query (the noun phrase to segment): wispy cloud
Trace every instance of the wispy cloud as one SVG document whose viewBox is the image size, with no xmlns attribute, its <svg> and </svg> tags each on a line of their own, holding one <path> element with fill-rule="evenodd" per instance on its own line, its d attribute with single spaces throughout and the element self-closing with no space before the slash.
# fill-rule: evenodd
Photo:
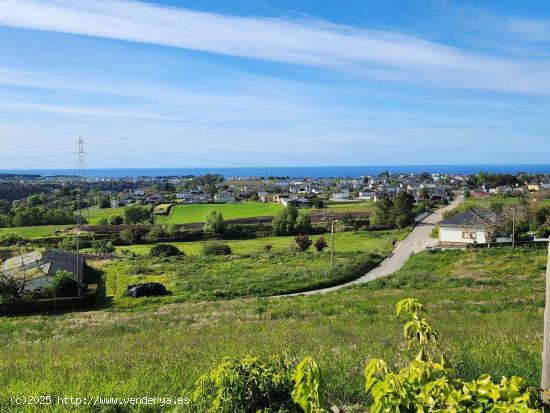
<svg viewBox="0 0 550 413">
<path fill-rule="evenodd" d="M 360 29 L 314 20 L 238 17 L 149 4 L 135 1 L 117 0 L 3 0 L 0 5 L 0 24 L 15 27 L 75 34 L 155 44 L 213 53 L 335 70 L 344 70 L 377 79 L 435 86 L 536 94 L 550 94 L 550 80 L 547 75 L 550 65 L 548 61 L 518 61 L 514 59 L 480 54 L 419 38 L 386 31 Z"/>
</svg>

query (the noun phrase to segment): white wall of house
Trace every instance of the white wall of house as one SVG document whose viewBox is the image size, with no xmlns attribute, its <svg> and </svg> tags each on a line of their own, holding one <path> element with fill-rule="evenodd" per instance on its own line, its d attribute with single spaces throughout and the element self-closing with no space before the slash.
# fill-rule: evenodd
<svg viewBox="0 0 550 413">
<path fill-rule="evenodd" d="M 469 228 L 453 227 L 441 226 L 439 230 L 439 241 L 443 243 L 454 243 L 473 244 L 476 240 L 478 244 L 485 244 L 487 240 L 486 236 L 486 232 L 484 228 Z"/>
</svg>

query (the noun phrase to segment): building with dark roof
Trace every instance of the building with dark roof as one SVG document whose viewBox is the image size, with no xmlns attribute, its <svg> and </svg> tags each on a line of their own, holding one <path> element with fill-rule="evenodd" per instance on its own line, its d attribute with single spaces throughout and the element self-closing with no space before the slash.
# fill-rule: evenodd
<svg viewBox="0 0 550 413">
<path fill-rule="evenodd" d="M 495 223 L 497 219 L 497 215 L 489 209 L 481 208 L 476 208 L 453 216 L 439 222 L 439 244 L 444 245 L 486 244 L 488 241 L 490 229 Z"/>
</svg>

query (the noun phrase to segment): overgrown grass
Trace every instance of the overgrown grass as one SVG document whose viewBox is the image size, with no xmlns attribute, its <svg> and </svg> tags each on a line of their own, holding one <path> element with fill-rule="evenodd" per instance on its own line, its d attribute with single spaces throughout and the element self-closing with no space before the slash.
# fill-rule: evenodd
<svg viewBox="0 0 550 413">
<path fill-rule="evenodd" d="M 383 358 L 395 367 L 401 366 L 411 357 L 403 347 L 402 326 L 393 313 L 395 301 L 407 297 L 416 297 L 426 304 L 427 316 L 441 334 L 440 347 L 449 357 L 460 375 L 468 379 L 487 372 L 499 380 L 501 375 L 518 374 L 525 377 L 530 385 L 538 386 L 540 379 L 543 323 L 545 250 L 504 249 L 500 249 L 422 253 L 416 255 L 394 276 L 359 287 L 317 296 L 270 299 L 262 298 L 180 303 L 126 310 L 114 308 L 52 316 L 11 317 L 0 320 L 0 392 L 0 410 L 13 408 L 9 401 L 10 395 L 137 396 L 144 395 L 174 397 L 190 395 L 196 378 L 219 362 L 223 356 L 240 356 L 246 353 L 261 354 L 281 353 L 299 357 L 307 354 L 315 357 L 325 371 L 329 400 L 340 405 L 351 405 L 365 399 L 362 389 L 364 362 L 371 357 Z M 55 404 L 51 410 L 68 411 L 100 411 L 99 407 L 64 407 Z M 118 411 L 131 411 L 130 406 L 119 406 Z M 113 407 L 103 407 L 103 411 L 115 411 Z"/>
<path fill-rule="evenodd" d="M 313 252 L 268 254 L 250 256 L 216 256 L 178 257 L 154 259 L 150 258 L 129 259 L 111 264 L 104 267 L 107 278 L 107 294 L 115 297 L 116 307 L 127 307 L 192 300 L 209 300 L 253 296 L 266 296 L 298 292 L 339 284 L 359 277 L 379 263 L 381 256 L 357 253 L 341 253 L 336 256 L 334 269 L 331 269 L 330 255 Z M 163 283 L 172 292 L 172 296 L 155 298 L 146 300 L 137 300 L 125 296 L 126 287 L 130 284 L 152 281 Z"/>
<path fill-rule="evenodd" d="M 389 251 L 392 247 L 392 239 L 400 240 L 406 237 L 409 231 L 405 230 L 369 231 L 337 232 L 335 235 L 335 252 L 348 252 Z M 294 236 L 282 236 L 280 237 L 268 237 L 244 240 L 229 240 L 225 241 L 231 248 L 234 253 L 243 255 L 248 254 L 257 254 L 263 252 L 266 245 L 271 245 L 273 252 L 287 252 L 289 245 L 294 243 Z M 199 241 L 197 242 L 179 242 L 169 243 L 176 246 L 187 255 L 199 255 L 203 242 Z M 118 251 L 128 250 L 137 254 L 146 255 L 153 245 L 137 245 L 117 247 Z M 330 245 L 330 234 L 324 234 L 323 236 Z M 311 238 L 314 242 L 320 236 L 312 236 Z M 324 253 L 329 253 L 327 249 Z"/>
<path fill-rule="evenodd" d="M 157 223 L 180 224 L 204 222 L 205 215 L 211 210 L 215 210 L 221 212 L 225 220 L 256 217 L 259 216 L 274 216 L 284 208 L 279 204 L 273 203 L 251 202 L 241 202 L 243 203 L 215 204 L 199 204 L 177 205 L 172 208 L 168 216 L 156 216 Z"/>
</svg>

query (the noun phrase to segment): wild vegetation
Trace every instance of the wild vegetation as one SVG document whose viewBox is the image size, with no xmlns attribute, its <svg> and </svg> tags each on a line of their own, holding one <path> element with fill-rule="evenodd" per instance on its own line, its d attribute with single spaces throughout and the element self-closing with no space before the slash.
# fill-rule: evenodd
<svg viewBox="0 0 550 413">
<path fill-rule="evenodd" d="M 312 356 L 324 370 L 327 403 L 343 406 L 367 406 L 373 401 L 364 391 L 363 363 L 372 358 L 380 358 L 394 368 L 406 367 L 410 354 L 397 350 L 402 340 L 401 322 L 392 311 L 395 302 L 406 297 L 417 297 L 425 306 L 431 322 L 440 332 L 439 348 L 463 380 L 473 380 L 486 373 L 496 378 L 517 375 L 524 377 L 526 385 L 537 386 L 540 381 L 546 250 L 541 249 L 501 249 L 417 253 L 396 275 L 361 286 L 325 295 L 274 299 L 254 298 L 234 300 L 169 302 L 164 305 L 152 298 L 136 299 L 141 304 L 129 310 L 117 305 L 116 299 L 93 311 L 61 314 L 55 317 L 40 315 L 0 319 L 0 380 L 4 385 L 0 392 L 1 407 L 9 407 L 8 396 L 23 394 L 57 394 L 125 396 L 135 394 L 147 394 L 170 397 L 181 395 L 191 397 L 198 378 L 216 366 L 223 357 L 240 358 L 249 353 L 258 356 L 285 354 L 291 359 Z M 90 411 L 82 406 L 73 410 Z M 53 405 L 52 410 L 64 410 Z"/>
</svg>

